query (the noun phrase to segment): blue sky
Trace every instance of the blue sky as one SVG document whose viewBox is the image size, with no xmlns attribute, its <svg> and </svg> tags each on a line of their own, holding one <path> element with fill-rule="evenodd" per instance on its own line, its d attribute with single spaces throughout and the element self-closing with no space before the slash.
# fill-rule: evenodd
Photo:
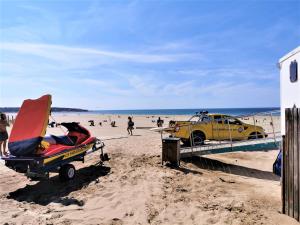
<svg viewBox="0 0 300 225">
<path fill-rule="evenodd" d="M 118 109 L 236 107 L 266 107 L 279 106 L 279 72 L 276 66 L 278 59 L 291 50 L 300 45 L 300 0 L 248 1 L 212 1 L 45 1 L 2 1 L 0 7 L 0 106 L 19 106 L 25 98 L 36 98 L 46 93 L 53 94 L 53 106 L 76 107 L 91 109 Z"/>
</svg>

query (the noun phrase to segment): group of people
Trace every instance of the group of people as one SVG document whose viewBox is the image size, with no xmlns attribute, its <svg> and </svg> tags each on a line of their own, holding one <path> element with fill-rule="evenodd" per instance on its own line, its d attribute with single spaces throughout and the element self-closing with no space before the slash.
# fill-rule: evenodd
<svg viewBox="0 0 300 225">
<path fill-rule="evenodd" d="M 129 135 L 133 135 L 133 132 L 132 132 L 134 128 L 134 123 L 132 119 L 132 117 L 128 117 L 128 122 L 127 131 Z M 90 124 L 90 126 L 95 126 L 95 124 L 94 120 L 90 120 L 88 121 Z M 111 121 L 111 125 L 112 127 L 116 127 L 116 121 Z M 102 122 L 100 122 L 99 125 L 102 126 Z M 107 120 L 104 120 L 104 122 L 107 122 Z M 117 117 L 120 118 L 120 116 Z"/>
<path fill-rule="evenodd" d="M 0 152 L 1 156 L 2 156 L 8 155 L 8 152 L 6 150 L 6 146 L 8 137 L 7 128 L 9 126 L 9 122 L 7 120 L 6 114 L 2 113 L 0 115 Z"/>
<path fill-rule="evenodd" d="M 132 117 L 128 117 L 128 122 L 127 131 L 129 135 L 133 135 L 134 125 L 134 123 Z M 88 121 L 90 124 L 90 126 L 95 126 L 94 120 L 90 120 Z M 116 127 L 116 121 L 111 121 L 111 125 L 112 127 Z M 102 126 L 102 122 L 100 122 L 99 125 Z M 117 117 L 120 118 L 120 116 Z"/>
<path fill-rule="evenodd" d="M 129 135 L 133 135 L 132 132 L 132 131 L 134 128 L 134 123 L 132 119 L 132 117 L 128 117 L 128 125 L 127 130 Z M 157 125 L 158 127 L 162 127 L 164 123 L 164 119 L 163 121 L 161 118 L 160 116 L 157 121 Z"/>
</svg>

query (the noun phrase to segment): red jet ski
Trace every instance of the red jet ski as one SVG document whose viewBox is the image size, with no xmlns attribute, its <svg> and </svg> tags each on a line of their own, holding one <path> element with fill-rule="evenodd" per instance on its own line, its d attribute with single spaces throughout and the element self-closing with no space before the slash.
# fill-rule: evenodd
<svg viewBox="0 0 300 225">
<path fill-rule="evenodd" d="M 18 172 L 23 173 L 32 178 L 49 177 L 49 172 L 58 172 L 61 179 L 66 180 L 74 178 L 75 174 L 75 167 L 69 162 L 80 161 L 84 162 L 84 157 L 88 154 L 100 150 L 100 158 L 101 162 L 108 160 L 108 155 L 103 153 L 104 143 L 95 137 L 92 137 L 89 131 L 77 123 L 73 122 L 69 123 L 61 123 L 60 126 L 64 126 L 68 131 L 66 135 L 60 136 L 51 135 L 50 137 L 45 137 L 51 109 L 51 95 L 45 95 L 40 98 L 33 100 L 29 99 L 24 101 L 19 111 L 12 129 L 9 140 L 8 147 L 10 155 L 2 158 L 5 162 L 6 166 Z"/>
</svg>

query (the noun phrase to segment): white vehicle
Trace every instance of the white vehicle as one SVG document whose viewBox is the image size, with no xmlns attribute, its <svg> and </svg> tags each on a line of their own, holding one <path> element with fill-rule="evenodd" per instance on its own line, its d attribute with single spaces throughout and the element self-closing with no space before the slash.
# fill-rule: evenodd
<svg viewBox="0 0 300 225">
<path fill-rule="evenodd" d="M 300 46 L 290 52 L 280 59 L 278 64 L 280 71 L 280 90 L 281 112 L 281 134 L 285 136 L 285 108 L 292 108 L 295 106 L 300 109 Z"/>
</svg>

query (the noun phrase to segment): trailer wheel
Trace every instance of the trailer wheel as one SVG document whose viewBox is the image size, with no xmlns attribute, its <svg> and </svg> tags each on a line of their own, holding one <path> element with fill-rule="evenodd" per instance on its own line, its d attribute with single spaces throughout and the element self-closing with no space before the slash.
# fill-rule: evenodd
<svg viewBox="0 0 300 225">
<path fill-rule="evenodd" d="M 107 153 L 105 153 L 104 156 L 105 161 L 109 161 L 109 157 Z"/>
<path fill-rule="evenodd" d="M 67 164 L 62 167 L 61 168 L 59 171 L 59 176 L 60 180 L 65 181 L 73 179 L 75 176 L 75 167 L 71 164 Z"/>
<path fill-rule="evenodd" d="M 108 154 L 106 153 L 100 155 L 100 160 L 104 162 L 104 161 L 108 161 L 109 159 Z"/>
</svg>

